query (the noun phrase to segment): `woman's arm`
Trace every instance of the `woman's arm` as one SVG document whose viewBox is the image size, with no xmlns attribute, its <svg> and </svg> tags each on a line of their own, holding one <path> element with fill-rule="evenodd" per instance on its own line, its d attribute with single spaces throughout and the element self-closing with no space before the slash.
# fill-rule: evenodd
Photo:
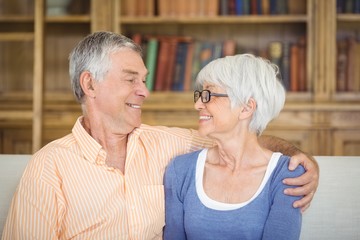
<svg viewBox="0 0 360 240">
<path fill-rule="evenodd" d="M 304 153 L 294 145 L 280 138 L 272 136 L 261 136 L 259 139 L 259 143 L 264 147 L 269 149 L 275 152 L 281 152 L 286 155 L 291 156 L 291 160 L 289 166 L 289 170 L 294 170 L 298 165 L 302 165 L 306 171 L 303 175 L 295 178 L 287 178 L 282 181 L 286 184 L 292 186 L 296 185 L 301 186 L 294 188 L 288 188 L 284 190 L 284 193 L 293 196 L 305 196 L 302 198 L 294 202 L 293 206 L 297 208 L 300 207 L 303 213 L 309 206 L 317 189 L 319 180 L 319 168 L 317 163 L 313 157 L 309 155 Z"/>
</svg>

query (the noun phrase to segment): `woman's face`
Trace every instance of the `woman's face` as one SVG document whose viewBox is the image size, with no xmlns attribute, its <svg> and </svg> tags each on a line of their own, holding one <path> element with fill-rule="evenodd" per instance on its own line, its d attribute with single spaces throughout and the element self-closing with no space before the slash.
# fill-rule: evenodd
<svg viewBox="0 0 360 240">
<path fill-rule="evenodd" d="M 239 123 L 238 118 L 240 109 L 238 107 L 232 108 L 229 97 L 210 96 L 210 101 L 206 103 L 203 103 L 200 97 L 195 104 L 195 109 L 199 111 L 199 125 L 198 130 L 200 135 L 215 139 L 222 139 L 234 135 L 234 131 L 235 126 Z M 226 94 L 225 90 L 219 86 L 211 84 L 203 84 L 203 90 L 207 90 L 213 93 L 217 93 Z"/>
</svg>

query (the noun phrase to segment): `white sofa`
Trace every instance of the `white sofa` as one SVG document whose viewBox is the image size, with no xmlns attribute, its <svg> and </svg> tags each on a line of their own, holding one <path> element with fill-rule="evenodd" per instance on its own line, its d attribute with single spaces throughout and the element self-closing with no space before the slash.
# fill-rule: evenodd
<svg viewBox="0 0 360 240">
<path fill-rule="evenodd" d="M 311 206 L 303 215 L 303 223 L 301 236 L 301 240 L 360 240 L 360 157 L 338 157 L 318 156 L 316 158 L 320 167 L 320 180 L 318 190 L 312 202 Z M 0 155 L 0 237 L 2 233 L 11 199 L 24 169 L 31 156 L 29 155 Z"/>
</svg>

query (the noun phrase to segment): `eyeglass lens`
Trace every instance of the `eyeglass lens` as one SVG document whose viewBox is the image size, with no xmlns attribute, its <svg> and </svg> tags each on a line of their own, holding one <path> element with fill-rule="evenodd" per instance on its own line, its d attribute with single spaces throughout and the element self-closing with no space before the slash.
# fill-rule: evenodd
<svg viewBox="0 0 360 240">
<path fill-rule="evenodd" d="M 210 101 L 210 91 L 206 90 L 200 91 L 196 90 L 195 92 L 194 90 L 194 102 L 196 103 L 201 96 L 201 101 L 204 103 L 206 103 Z"/>
</svg>

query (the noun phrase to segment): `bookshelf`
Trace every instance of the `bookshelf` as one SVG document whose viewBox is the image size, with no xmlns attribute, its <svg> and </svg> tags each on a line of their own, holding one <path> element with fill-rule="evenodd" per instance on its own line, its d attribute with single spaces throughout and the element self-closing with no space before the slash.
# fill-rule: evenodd
<svg viewBox="0 0 360 240">
<path fill-rule="evenodd" d="M 0 85 L 0 153 L 31 153 L 48 142 L 70 132 L 74 122 L 81 113 L 80 108 L 71 94 L 67 65 L 68 54 L 77 41 L 89 33 L 99 30 L 109 30 L 124 34 L 130 37 L 136 34 L 156 36 L 163 35 L 189 36 L 199 41 L 224 41 L 228 39 L 235 41 L 238 49 L 246 51 L 253 50 L 266 50 L 271 42 L 295 42 L 303 35 L 306 39 L 306 91 L 288 91 L 286 105 L 279 118 L 272 122 L 265 133 L 282 137 L 297 144 L 300 148 L 315 155 L 360 155 L 360 94 L 356 91 L 341 92 L 336 90 L 337 78 L 337 38 L 346 31 L 359 37 L 360 14 L 348 13 L 337 13 L 337 0 L 324 0 L 288 1 L 305 3 L 298 12 L 279 14 L 250 14 L 246 15 L 224 14 L 220 12 L 222 0 L 218 1 L 218 14 L 205 13 L 205 4 L 201 13 L 197 13 L 161 14 L 160 7 L 162 0 L 94 0 L 90 1 L 72 0 L 77 4 L 69 15 L 46 15 L 46 0 L 27 0 L 27 10 L 20 0 L 0 0 L 0 6 L 10 6 L 8 12 L 0 11 L 0 49 L 3 53 L 1 58 Z M 153 91 L 143 109 L 143 122 L 148 124 L 173 126 L 197 128 L 197 113 L 193 108 L 192 91 Z M 171 1 L 180 10 L 185 7 L 180 3 L 199 4 L 212 1 L 196 0 Z M 142 6 L 146 8 L 135 10 L 134 6 Z M 16 9 L 15 14 L 9 10 Z M 88 6 L 82 4 L 91 2 Z M 129 14 L 129 8 L 134 13 Z M 15 29 L 16 33 L 9 30 Z"/>
</svg>

